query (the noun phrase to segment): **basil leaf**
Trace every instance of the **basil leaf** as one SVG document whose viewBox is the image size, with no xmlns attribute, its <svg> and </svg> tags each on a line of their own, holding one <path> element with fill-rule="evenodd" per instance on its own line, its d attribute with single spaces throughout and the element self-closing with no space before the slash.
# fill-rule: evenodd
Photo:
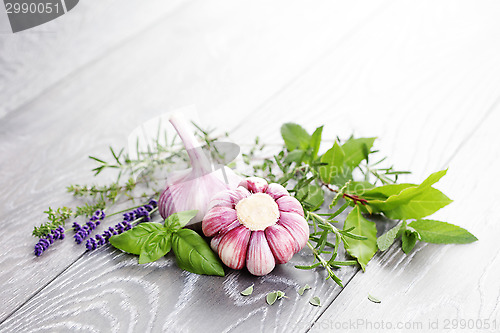
<svg viewBox="0 0 500 333">
<path fill-rule="evenodd" d="M 213 275 L 223 276 L 225 275 L 223 267 L 219 259 L 202 237 L 192 230 L 188 229 L 181 229 L 172 235 L 172 246 L 179 268 L 198 274 Z"/>
<path fill-rule="evenodd" d="M 310 148 L 312 149 L 311 156 L 311 162 L 315 160 L 317 157 L 318 152 L 320 147 L 321 140 L 323 128 L 323 126 L 320 126 L 315 130 L 311 137 L 310 144 Z"/>
<path fill-rule="evenodd" d="M 336 141 L 332 148 L 327 151 L 321 158 L 321 162 L 327 164 L 319 166 L 320 177 L 322 181 L 328 184 L 332 184 L 341 183 L 340 179 L 345 178 L 344 171 L 344 160 L 345 154 L 342 149 Z"/>
<path fill-rule="evenodd" d="M 164 232 L 153 234 L 150 236 L 142 247 L 139 259 L 139 264 L 143 264 L 153 262 L 166 255 L 170 251 L 171 247 L 171 235 L 164 231 Z"/>
<path fill-rule="evenodd" d="M 174 232 L 181 229 L 189 223 L 196 215 L 198 211 L 196 210 L 187 210 L 189 211 L 185 211 L 172 214 L 165 219 L 165 228 L 169 231 Z"/>
<path fill-rule="evenodd" d="M 252 294 L 253 292 L 254 285 L 253 284 L 247 288 L 239 293 L 242 295 L 243 296 L 248 296 Z"/>
<path fill-rule="evenodd" d="M 298 192 L 296 197 L 299 198 L 301 203 L 306 205 L 309 210 L 313 211 L 318 210 L 324 201 L 324 192 L 322 188 L 316 185 L 310 184 L 306 187 L 302 187 Z"/>
<path fill-rule="evenodd" d="M 402 237 L 402 247 L 403 251 L 407 254 L 414 248 L 419 237 L 419 235 L 413 228 L 407 227 L 407 229 L 403 232 Z"/>
<path fill-rule="evenodd" d="M 300 125 L 293 123 L 286 123 L 281 126 L 281 134 L 286 146 L 287 150 L 291 152 L 292 151 L 298 148 L 304 150 L 308 149 L 311 137 Z"/>
<path fill-rule="evenodd" d="M 398 224 L 384 234 L 377 238 L 377 245 L 380 251 L 384 251 L 388 249 L 394 242 L 399 231 L 401 227 L 401 224 Z"/>
<path fill-rule="evenodd" d="M 363 160 L 368 159 L 368 155 L 371 149 L 376 138 L 372 137 L 373 138 L 360 138 L 356 139 L 352 138 L 346 141 L 342 146 L 342 148 L 345 154 L 344 162 L 345 162 L 347 166 L 353 169 L 359 165 Z"/>
<path fill-rule="evenodd" d="M 344 225 L 344 230 L 348 230 L 354 227 L 352 232 L 359 236 L 366 237 L 366 240 L 358 240 L 350 238 L 345 238 L 344 243 L 344 247 L 349 254 L 357 259 L 363 270 L 365 271 L 366 265 L 377 251 L 377 237 L 376 239 L 377 230 L 374 222 L 369 221 L 362 216 L 359 206 L 356 206 L 349 214 L 346 219 Z"/>
<path fill-rule="evenodd" d="M 162 224 L 151 222 L 145 222 L 121 234 L 110 237 L 109 241 L 112 246 L 126 252 L 134 254 L 139 255 L 141 254 L 141 250 L 144 245 L 150 236 L 156 234 L 164 232 L 164 227 Z"/>
<path fill-rule="evenodd" d="M 472 234 L 466 230 L 458 226 L 445 222 L 433 220 L 418 220 L 408 224 L 420 234 L 422 241 L 430 243 L 448 244 L 452 243 L 463 244 L 477 241 L 477 238 Z"/>
</svg>

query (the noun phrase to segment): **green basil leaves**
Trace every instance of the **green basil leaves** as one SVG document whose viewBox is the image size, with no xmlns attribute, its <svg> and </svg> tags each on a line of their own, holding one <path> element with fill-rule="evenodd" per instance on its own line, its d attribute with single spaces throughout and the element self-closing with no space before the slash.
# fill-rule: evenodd
<svg viewBox="0 0 500 333">
<path fill-rule="evenodd" d="M 121 234 L 113 236 L 109 240 L 112 246 L 128 253 L 139 255 L 139 263 L 141 264 L 153 262 L 166 255 L 171 249 L 174 252 L 179 268 L 198 274 L 225 276 L 222 264 L 216 255 L 202 237 L 192 230 L 186 229 L 182 229 L 196 214 L 197 210 L 191 210 L 177 213 L 170 215 L 165 221 L 164 225 L 152 222 L 142 223 L 131 229 Z"/>
</svg>

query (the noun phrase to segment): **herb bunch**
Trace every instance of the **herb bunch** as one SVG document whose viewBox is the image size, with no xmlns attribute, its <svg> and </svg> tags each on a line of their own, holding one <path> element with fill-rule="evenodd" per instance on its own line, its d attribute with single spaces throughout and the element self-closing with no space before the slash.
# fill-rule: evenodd
<svg viewBox="0 0 500 333">
<path fill-rule="evenodd" d="M 350 138 L 342 142 L 338 138 L 324 154 L 319 155 L 323 126 L 318 127 L 311 135 L 298 124 L 286 123 L 281 128 L 281 134 L 284 142 L 281 150 L 271 158 L 265 158 L 259 162 L 255 162 L 255 156 L 264 149 L 257 139 L 249 153 L 244 154 L 244 162 L 252 168 L 254 175 L 285 186 L 301 203 L 304 209 L 306 219 L 313 229 L 307 245 L 314 256 L 314 261 L 309 265 L 295 266 L 300 269 L 312 269 L 322 266 L 336 283 L 342 286 L 342 282 L 334 271 L 341 266 L 359 264 L 363 270 L 377 251 L 385 251 L 400 237 L 403 252 L 409 253 L 418 241 L 443 244 L 472 242 L 478 239 L 464 229 L 442 221 L 423 219 L 452 202 L 447 196 L 433 186 L 448 170 L 439 171 L 432 174 L 420 184 L 398 183 L 398 177 L 409 172 L 381 166 L 386 158 L 374 159 L 379 151 L 372 149 L 376 138 Z M 365 215 L 380 214 L 394 220 L 400 220 L 397 225 L 378 238 L 376 224 L 365 217 Z M 355 260 L 338 260 L 338 254 L 342 247 Z M 339 217 L 343 212 L 348 213 L 342 227 L 339 223 Z M 318 212 L 326 203 L 329 207 L 326 213 Z"/>
</svg>

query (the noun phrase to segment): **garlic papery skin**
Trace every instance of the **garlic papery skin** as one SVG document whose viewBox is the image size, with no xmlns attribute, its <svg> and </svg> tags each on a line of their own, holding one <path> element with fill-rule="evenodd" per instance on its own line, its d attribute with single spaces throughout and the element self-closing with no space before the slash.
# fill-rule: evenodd
<svg viewBox="0 0 500 333">
<path fill-rule="evenodd" d="M 261 276 L 270 273 L 274 268 L 276 264 L 283 264 L 289 261 L 293 255 L 302 249 L 306 244 L 309 237 L 309 227 L 304 217 L 304 212 L 299 201 L 290 195 L 284 187 L 278 184 L 268 184 L 263 178 L 251 177 L 240 182 L 238 188 L 220 192 L 214 196 L 209 206 L 210 207 L 202 222 L 203 233 L 208 237 L 213 237 L 210 244 L 213 250 L 217 252 L 223 263 L 227 266 L 234 269 L 241 269 L 246 266 L 251 274 Z"/>
<path fill-rule="evenodd" d="M 179 113 L 171 116 L 170 121 L 186 148 L 192 168 L 185 170 L 170 173 L 167 177 L 167 182 L 165 188 L 161 194 L 158 203 L 158 208 L 161 215 L 164 219 L 174 213 L 189 210 L 198 210 L 197 215 L 193 218 L 192 222 L 198 222 L 202 220 L 208 210 L 210 201 L 218 192 L 236 188 L 242 179 L 226 166 L 213 165 L 201 147 L 198 141 L 191 130 L 190 124 Z"/>
</svg>

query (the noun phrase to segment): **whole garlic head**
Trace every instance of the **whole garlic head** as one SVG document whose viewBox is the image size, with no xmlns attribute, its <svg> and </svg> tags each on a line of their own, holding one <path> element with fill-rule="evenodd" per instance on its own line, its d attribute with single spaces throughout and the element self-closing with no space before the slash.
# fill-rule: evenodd
<svg viewBox="0 0 500 333">
<path fill-rule="evenodd" d="M 190 130 L 189 123 L 179 114 L 173 114 L 169 120 L 175 129 L 182 141 L 187 151 L 191 164 L 191 169 L 172 172 L 167 177 L 167 182 L 165 188 L 161 194 L 158 203 L 159 212 L 164 219 L 173 213 L 190 210 L 198 210 L 197 215 L 193 218 L 193 222 L 201 221 L 207 211 L 211 198 L 218 192 L 236 187 L 241 180 L 231 169 L 223 165 L 214 165 L 208 158 L 195 136 Z"/>
<path fill-rule="evenodd" d="M 304 217 L 304 213 L 300 202 L 289 194 L 283 186 L 274 183 L 268 184 L 263 178 L 251 177 L 240 182 L 239 186 L 234 190 L 225 190 L 215 195 L 211 201 L 209 209 L 202 222 L 203 233 L 208 237 L 212 237 L 211 244 L 212 249 L 217 252 L 224 264 L 233 269 L 241 269 L 246 266 L 250 273 L 260 276 L 265 275 L 272 271 L 276 264 L 282 264 L 288 262 L 294 254 L 301 250 L 306 244 L 309 237 L 309 227 Z"/>
</svg>

